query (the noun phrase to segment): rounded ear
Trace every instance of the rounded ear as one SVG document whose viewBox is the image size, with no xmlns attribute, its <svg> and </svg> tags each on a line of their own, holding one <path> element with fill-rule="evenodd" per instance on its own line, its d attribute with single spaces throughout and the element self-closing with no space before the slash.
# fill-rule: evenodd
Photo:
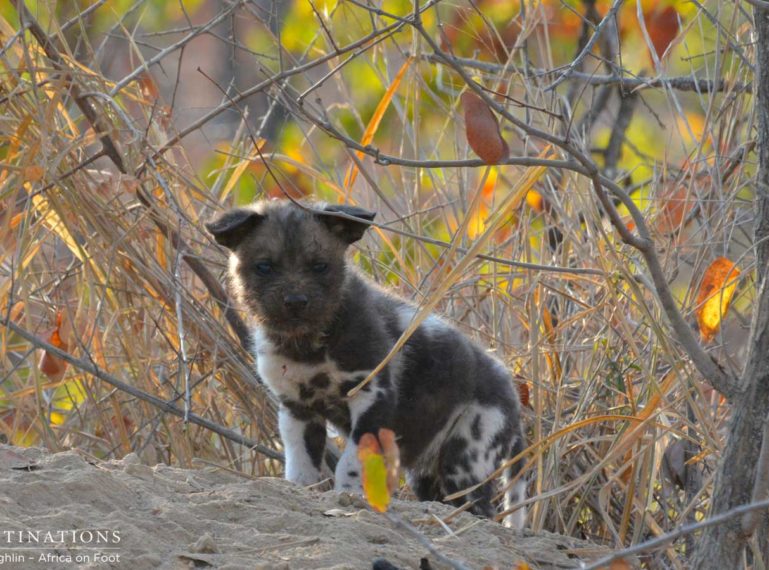
<svg viewBox="0 0 769 570">
<path fill-rule="evenodd" d="M 263 215 L 257 213 L 252 210 L 243 208 L 237 208 L 229 211 L 222 214 L 210 222 L 205 224 L 206 229 L 211 233 L 217 243 L 233 251 L 251 231 L 264 219 Z"/>
<path fill-rule="evenodd" d="M 331 233 L 335 235 L 347 244 L 351 244 L 361 239 L 363 235 L 370 225 L 364 222 L 370 222 L 374 220 L 376 213 L 355 206 L 339 205 L 327 205 L 323 210 L 324 212 L 335 213 L 340 213 L 357 218 L 362 221 L 328 215 L 322 215 L 318 216 L 321 222 L 325 224 Z"/>
</svg>

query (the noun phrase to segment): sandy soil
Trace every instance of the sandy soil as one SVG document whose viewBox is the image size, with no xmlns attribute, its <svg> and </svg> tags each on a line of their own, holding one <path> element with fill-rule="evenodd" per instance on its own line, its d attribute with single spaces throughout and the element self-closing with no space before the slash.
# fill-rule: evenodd
<svg viewBox="0 0 769 570">
<path fill-rule="evenodd" d="M 191 568 L 250 569 L 371 569 L 373 560 L 383 557 L 400 569 L 419 568 L 421 558 L 427 558 L 435 570 L 446 568 L 416 538 L 381 515 L 371 511 L 357 497 L 302 489 L 282 480 L 267 478 L 251 480 L 217 469 L 187 470 L 160 465 L 148 467 L 131 454 L 122 461 L 94 462 L 74 452 L 51 454 L 38 449 L 23 449 L 0 445 L 0 568 L 97 568 L 166 569 Z M 606 551 L 578 541 L 549 534 L 522 534 L 464 513 L 449 524 L 452 534 L 438 524 L 435 516 L 446 516 L 452 509 L 442 504 L 395 501 L 390 511 L 417 527 L 444 555 L 475 568 L 511 569 L 524 560 L 534 569 L 579 567 L 579 559 L 589 560 Z"/>
</svg>

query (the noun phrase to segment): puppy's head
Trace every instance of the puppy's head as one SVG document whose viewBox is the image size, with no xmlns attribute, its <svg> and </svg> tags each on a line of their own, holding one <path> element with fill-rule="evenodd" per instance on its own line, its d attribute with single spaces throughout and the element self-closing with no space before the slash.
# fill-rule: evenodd
<svg viewBox="0 0 769 570">
<path fill-rule="evenodd" d="M 234 292 L 240 303 L 272 332 L 282 337 L 299 337 L 321 333 L 331 320 L 340 303 L 345 274 L 345 252 L 348 246 L 361 238 L 376 214 L 356 207 L 337 205 L 300 207 L 288 201 L 257 202 L 257 203 L 225 212 L 205 226 L 217 242 L 230 250 L 230 273 Z"/>
</svg>

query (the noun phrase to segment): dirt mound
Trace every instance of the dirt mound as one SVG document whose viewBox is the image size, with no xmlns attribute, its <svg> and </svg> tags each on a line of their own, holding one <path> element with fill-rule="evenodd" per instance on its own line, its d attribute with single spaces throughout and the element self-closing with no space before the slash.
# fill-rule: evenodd
<svg viewBox="0 0 769 570">
<path fill-rule="evenodd" d="M 73 451 L 53 454 L 37 449 L 23 449 L 0 445 L 0 565 L 4 568 L 94 568 L 171 569 L 182 568 L 259 569 L 370 569 L 374 559 L 383 557 L 399 568 L 419 568 L 420 558 L 427 558 L 434 569 L 444 568 L 419 540 L 384 517 L 369 510 L 358 498 L 335 493 L 306 490 L 275 478 L 247 479 L 220 469 L 184 470 L 161 465 L 151 467 L 141 464 L 133 454 L 120 461 L 94 462 Z M 418 528 L 442 554 L 474 568 L 494 567 L 508 569 L 525 560 L 533 568 L 578 568 L 580 561 L 606 552 L 589 544 L 551 534 L 523 535 L 465 513 L 450 522 L 451 535 L 436 519 L 452 511 L 443 504 L 395 501 L 391 511 Z"/>
</svg>

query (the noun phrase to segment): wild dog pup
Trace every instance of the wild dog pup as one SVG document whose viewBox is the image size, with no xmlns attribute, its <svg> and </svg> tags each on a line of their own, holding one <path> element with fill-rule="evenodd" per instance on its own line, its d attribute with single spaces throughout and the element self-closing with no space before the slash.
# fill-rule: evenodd
<svg viewBox="0 0 769 570">
<path fill-rule="evenodd" d="M 419 500 L 436 500 L 480 482 L 523 448 L 519 401 L 511 377 L 504 365 L 435 315 L 425 320 L 394 359 L 365 387 L 350 399 L 345 395 L 382 361 L 415 315 L 416 307 L 377 286 L 345 263 L 345 250 L 363 235 L 375 214 L 356 207 L 329 205 L 300 206 L 286 201 L 270 201 L 228 211 L 206 226 L 218 243 L 230 249 L 230 276 L 235 296 L 254 320 L 253 348 L 260 376 L 280 400 L 279 429 L 284 446 L 286 478 L 303 486 L 319 481 L 328 421 L 348 438 L 335 472 L 335 488 L 359 493 L 361 472 L 356 449 L 362 434 L 386 427 L 395 431 L 408 481 Z M 496 486 L 489 482 L 468 495 L 475 513 L 491 517 L 496 513 L 492 500 Z M 524 498 L 525 487 L 521 480 L 505 495 L 505 508 Z M 520 508 L 508 523 L 521 529 L 526 514 Z M 519 472 L 519 463 L 505 471 L 503 481 Z"/>
</svg>

